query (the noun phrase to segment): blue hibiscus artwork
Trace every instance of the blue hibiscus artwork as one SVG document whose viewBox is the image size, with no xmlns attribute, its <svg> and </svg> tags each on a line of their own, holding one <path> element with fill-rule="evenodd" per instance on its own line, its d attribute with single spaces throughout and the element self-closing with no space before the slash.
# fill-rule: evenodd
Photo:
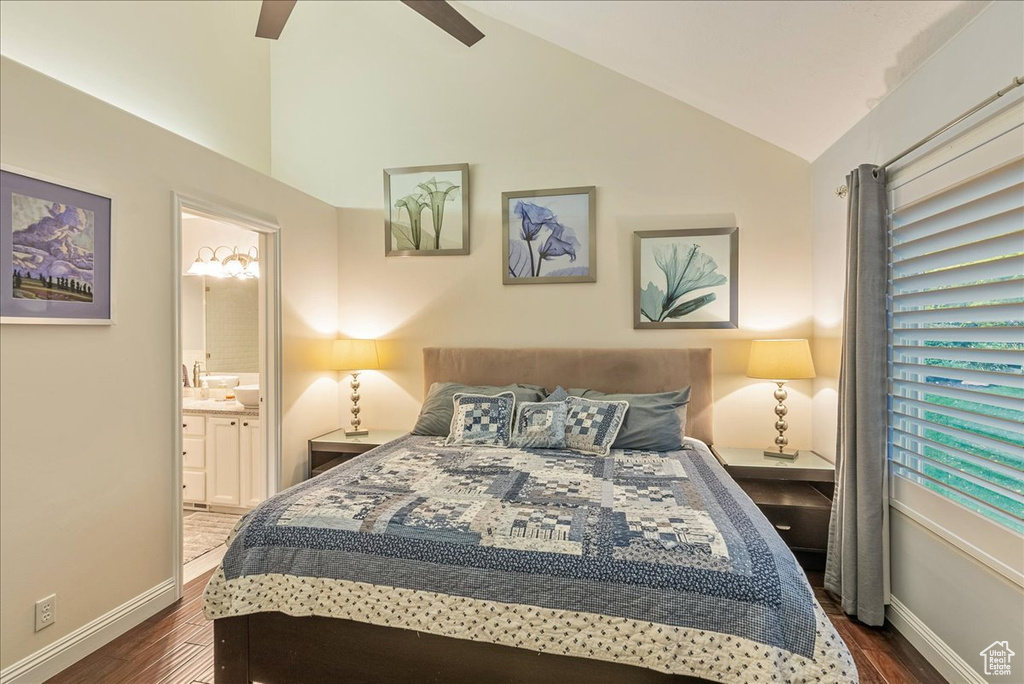
<svg viewBox="0 0 1024 684">
<path fill-rule="evenodd" d="M 653 248 L 653 259 L 660 273 L 645 274 L 647 282 L 640 292 L 640 307 L 642 316 L 649 322 L 663 322 L 669 319 L 678 319 L 690 314 L 716 301 L 717 295 L 713 290 L 688 299 L 683 296 L 696 290 L 711 288 L 726 284 L 728 280 L 726 276 L 718 272 L 718 264 L 697 244 L 683 244 L 677 243 L 661 244 Z"/>
<path fill-rule="evenodd" d="M 586 193 L 522 199 L 512 198 L 507 200 L 509 204 L 508 241 L 508 275 L 512 278 L 533 278 L 586 277 L 590 275 L 589 252 L 589 199 Z"/>
</svg>

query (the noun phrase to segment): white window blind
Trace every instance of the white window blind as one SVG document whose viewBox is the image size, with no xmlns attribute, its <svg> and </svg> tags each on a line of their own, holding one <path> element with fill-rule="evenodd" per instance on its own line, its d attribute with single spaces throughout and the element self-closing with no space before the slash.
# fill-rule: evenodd
<svg viewBox="0 0 1024 684">
<path fill-rule="evenodd" d="M 891 477 L 906 480 L 955 503 L 1016 534 L 1024 534 L 1024 106 L 1020 101 L 889 176 L 890 207 L 890 326 L 889 453 Z"/>
</svg>

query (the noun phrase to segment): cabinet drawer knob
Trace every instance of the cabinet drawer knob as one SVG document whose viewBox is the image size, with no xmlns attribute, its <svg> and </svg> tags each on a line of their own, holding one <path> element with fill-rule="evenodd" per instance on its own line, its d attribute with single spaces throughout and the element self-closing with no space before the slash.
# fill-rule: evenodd
<svg viewBox="0 0 1024 684">
<path fill-rule="evenodd" d="M 182 426 L 182 428 L 187 428 L 187 423 L 183 423 Z"/>
<path fill-rule="evenodd" d="M 230 424 L 232 426 L 236 425 L 236 421 L 231 421 Z"/>
<path fill-rule="evenodd" d="M 776 529 L 780 530 L 781 531 L 787 531 L 791 529 L 791 525 L 779 524 L 775 524 Z"/>
<path fill-rule="evenodd" d="M 243 422 L 243 426 L 248 427 L 249 423 L 247 422 Z"/>
<path fill-rule="evenodd" d="M 187 451 L 182 451 L 182 455 L 185 456 L 187 455 Z"/>
</svg>

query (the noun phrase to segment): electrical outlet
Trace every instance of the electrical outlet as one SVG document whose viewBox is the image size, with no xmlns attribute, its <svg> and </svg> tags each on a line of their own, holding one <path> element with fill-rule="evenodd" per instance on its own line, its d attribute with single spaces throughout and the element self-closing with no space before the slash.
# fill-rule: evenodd
<svg viewBox="0 0 1024 684">
<path fill-rule="evenodd" d="M 36 602 L 35 607 L 35 631 L 39 631 L 55 623 L 56 597 L 55 593 Z"/>
</svg>

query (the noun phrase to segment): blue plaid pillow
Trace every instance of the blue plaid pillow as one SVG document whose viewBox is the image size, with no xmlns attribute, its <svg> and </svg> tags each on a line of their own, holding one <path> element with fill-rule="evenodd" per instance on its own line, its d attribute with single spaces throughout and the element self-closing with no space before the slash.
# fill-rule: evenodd
<svg viewBox="0 0 1024 684">
<path fill-rule="evenodd" d="M 460 444 L 504 447 L 510 445 L 515 403 L 515 395 L 511 392 L 503 392 L 494 396 L 463 393 L 456 393 L 453 397 L 453 416 L 446 445 Z"/>
<path fill-rule="evenodd" d="M 520 448 L 566 448 L 566 430 L 567 406 L 564 401 L 552 402 L 546 400 L 542 402 L 523 402 L 519 404 L 514 425 L 512 446 Z"/>
<path fill-rule="evenodd" d="M 566 446 L 570 449 L 581 452 L 604 456 L 608 454 L 623 424 L 629 405 L 627 401 L 601 401 L 570 396 L 565 401 L 568 410 L 565 426 Z"/>
</svg>

